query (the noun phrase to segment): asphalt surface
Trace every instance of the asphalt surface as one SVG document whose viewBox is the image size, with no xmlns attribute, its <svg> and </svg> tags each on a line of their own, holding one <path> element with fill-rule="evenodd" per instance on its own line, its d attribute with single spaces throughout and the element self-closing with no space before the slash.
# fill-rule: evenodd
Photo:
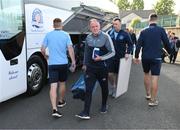
<svg viewBox="0 0 180 130">
<path fill-rule="evenodd" d="M 163 64 L 161 74 L 159 85 L 159 91 L 158 95 L 159 102 L 159 106 L 151 108 L 147 104 L 148 102 L 144 99 L 145 94 L 143 82 L 143 74 L 142 70 L 141 65 L 136 65 L 132 64 L 130 79 L 129 85 L 128 92 L 116 99 L 110 97 L 108 101 L 109 106 L 108 113 L 104 114 L 99 113 L 99 110 L 101 102 L 101 92 L 99 86 L 93 96 L 91 111 L 91 119 L 87 121 L 77 119 L 74 115 L 80 112 L 83 106 L 83 102 L 79 100 L 74 100 L 70 91 L 70 87 L 78 78 L 80 71 L 70 75 L 67 85 L 67 93 L 66 97 L 67 105 L 63 108 L 58 110 L 62 111 L 63 117 L 59 119 L 55 119 L 51 117 L 51 109 L 49 97 L 49 85 L 44 86 L 43 90 L 37 95 L 32 97 L 26 97 L 25 95 L 21 95 L 0 104 L 0 129 L 180 129 L 180 64 Z"/>
</svg>

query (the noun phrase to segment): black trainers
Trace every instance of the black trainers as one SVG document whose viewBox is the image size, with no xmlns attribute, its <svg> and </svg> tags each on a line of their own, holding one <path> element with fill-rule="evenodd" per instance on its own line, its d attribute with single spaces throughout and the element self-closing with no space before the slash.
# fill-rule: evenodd
<svg viewBox="0 0 180 130">
<path fill-rule="evenodd" d="M 77 117 L 81 119 L 87 120 L 91 119 L 89 118 L 91 117 L 83 112 L 79 113 L 81 114 L 74 115 Z"/>
<path fill-rule="evenodd" d="M 108 106 L 106 105 L 104 106 L 102 106 L 100 110 L 100 111 L 102 114 L 107 113 Z"/>
<path fill-rule="evenodd" d="M 65 100 L 64 100 L 61 102 L 59 101 L 57 106 L 60 107 L 60 108 L 65 106 L 66 104 Z"/>
<path fill-rule="evenodd" d="M 54 109 L 52 115 L 53 117 L 57 117 L 58 118 L 62 117 L 62 114 L 61 113 Z"/>
</svg>

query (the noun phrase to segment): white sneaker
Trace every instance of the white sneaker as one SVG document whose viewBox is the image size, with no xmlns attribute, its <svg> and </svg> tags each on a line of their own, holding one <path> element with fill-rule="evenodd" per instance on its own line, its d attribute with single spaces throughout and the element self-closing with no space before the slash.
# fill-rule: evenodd
<svg viewBox="0 0 180 130">
<path fill-rule="evenodd" d="M 55 117 L 59 118 L 62 117 L 62 114 L 56 110 L 53 110 L 52 116 Z"/>
<path fill-rule="evenodd" d="M 80 114 L 74 115 L 77 117 L 81 119 L 88 120 L 90 119 L 90 116 L 82 112 Z"/>
<path fill-rule="evenodd" d="M 109 96 L 113 95 L 113 88 L 109 87 L 108 90 L 109 88 Z"/>
<path fill-rule="evenodd" d="M 147 95 L 144 97 L 148 100 L 152 99 L 151 98 L 151 95 Z"/>
<path fill-rule="evenodd" d="M 113 92 L 113 87 L 111 83 L 109 82 L 108 81 L 108 86 L 109 94 L 108 92 L 109 96 L 112 96 Z"/>
<path fill-rule="evenodd" d="M 116 88 L 113 88 L 113 92 L 112 97 L 115 98 L 116 98 Z"/>
<path fill-rule="evenodd" d="M 154 101 L 150 101 L 148 104 L 148 105 L 154 107 L 152 106 L 157 106 L 158 105 L 158 101 L 156 100 Z"/>
</svg>

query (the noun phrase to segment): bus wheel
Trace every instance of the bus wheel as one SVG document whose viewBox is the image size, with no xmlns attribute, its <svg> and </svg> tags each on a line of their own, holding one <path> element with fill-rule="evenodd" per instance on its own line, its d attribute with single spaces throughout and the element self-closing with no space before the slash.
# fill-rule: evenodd
<svg viewBox="0 0 180 130">
<path fill-rule="evenodd" d="M 42 88 L 46 80 L 46 68 L 44 63 L 41 57 L 36 55 L 32 55 L 34 56 L 31 56 L 27 64 L 27 90 L 27 94 L 30 95 L 34 95 L 38 93 Z"/>
</svg>

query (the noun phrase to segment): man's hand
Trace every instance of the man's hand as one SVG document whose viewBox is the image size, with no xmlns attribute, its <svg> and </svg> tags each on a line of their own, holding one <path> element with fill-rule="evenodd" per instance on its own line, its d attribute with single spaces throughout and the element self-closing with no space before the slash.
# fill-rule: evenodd
<svg viewBox="0 0 180 130">
<path fill-rule="evenodd" d="M 102 60 L 100 56 L 99 55 L 95 55 L 97 56 L 94 58 L 94 61 L 101 61 Z"/>
<path fill-rule="evenodd" d="M 140 64 L 140 60 L 138 58 L 134 58 L 133 61 L 135 64 Z"/>
<path fill-rule="evenodd" d="M 49 55 L 46 55 L 44 56 L 47 61 L 49 59 Z"/>
<path fill-rule="evenodd" d="M 85 72 L 87 68 L 86 65 L 83 65 L 82 68 L 83 71 Z"/>
<path fill-rule="evenodd" d="M 75 72 L 76 66 L 75 62 L 72 62 L 72 63 L 69 69 L 71 72 Z"/>
<path fill-rule="evenodd" d="M 42 44 L 41 48 L 41 52 L 46 60 L 48 60 L 49 57 L 46 53 L 46 49 Z"/>
<path fill-rule="evenodd" d="M 125 54 L 125 59 L 127 60 L 129 58 L 129 54 Z"/>
</svg>

